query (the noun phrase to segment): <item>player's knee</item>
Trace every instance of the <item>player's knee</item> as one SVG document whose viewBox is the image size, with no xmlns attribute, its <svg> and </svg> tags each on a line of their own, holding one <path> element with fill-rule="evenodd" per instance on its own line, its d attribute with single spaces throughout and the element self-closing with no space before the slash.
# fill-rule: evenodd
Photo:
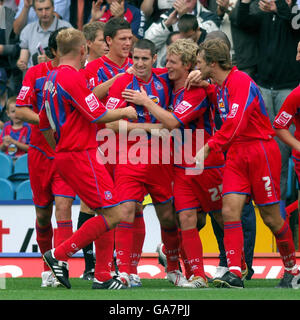
<svg viewBox="0 0 300 320">
<path fill-rule="evenodd" d="M 185 230 L 198 227 L 197 226 L 197 216 L 196 212 L 186 211 L 182 211 L 179 215 L 180 226 L 182 230 Z M 205 225 L 205 222 L 204 223 Z"/>
</svg>

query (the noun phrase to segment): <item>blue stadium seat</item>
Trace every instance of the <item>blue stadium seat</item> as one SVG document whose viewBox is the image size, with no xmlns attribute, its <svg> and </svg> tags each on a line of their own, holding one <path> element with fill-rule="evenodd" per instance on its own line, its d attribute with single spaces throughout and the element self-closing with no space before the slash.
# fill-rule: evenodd
<svg viewBox="0 0 300 320">
<path fill-rule="evenodd" d="M 6 179 L 2 178 L 0 178 L 0 200 L 14 200 L 14 188 L 12 182 Z"/>
<path fill-rule="evenodd" d="M 0 178 L 4 178 L 5 179 L 9 177 L 12 173 L 13 167 L 13 162 L 11 158 L 6 154 L 2 152 L 0 152 Z"/>
<path fill-rule="evenodd" d="M 29 155 L 25 154 L 19 157 L 18 157 L 14 165 L 13 175 L 12 173 L 9 177 L 9 179 L 12 181 L 16 181 L 16 180 L 20 181 L 21 180 L 23 181 L 28 179 L 29 178 L 28 167 L 28 156 Z"/>
<path fill-rule="evenodd" d="M 16 200 L 32 200 L 32 192 L 29 179 L 19 184 L 16 190 Z"/>
<path fill-rule="evenodd" d="M 286 198 L 289 199 L 295 194 L 298 196 L 297 189 L 299 188 L 297 179 L 296 174 L 294 170 L 294 163 L 292 158 L 290 156 L 289 161 L 288 173 L 287 182 L 287 191 Z"/>
</svg>

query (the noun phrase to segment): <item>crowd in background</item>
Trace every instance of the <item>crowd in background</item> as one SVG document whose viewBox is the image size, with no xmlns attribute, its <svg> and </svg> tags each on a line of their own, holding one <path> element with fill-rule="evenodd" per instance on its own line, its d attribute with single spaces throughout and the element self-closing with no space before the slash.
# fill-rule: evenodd
<svg viewBox="0 0 300 320">
<path fill-rule="evenodd" d="M 131 25 L 135 39 L 146 38 L 155 43 L 158 55 L 156 67 L 165 67 L 166 46 L 178 38 L 190 38 L 199 44 L 206 38 L 209 33 L 221 30 L 227 35 L 231 43 L 231 50 L 234 64 L 241 70 L 246 72 L 256 81 L 260 88 L 272 122 L 288 94 L 299 84 L 300 74 L 300 65 L 295 59 L 300 34 L 297 16 L 298 12 L 296 0 L 263 1 L 253 0 L 121 0 L 62 0 L 46 1 L 46 5 L 36 8 L 32 0 L 6 0 L 0 2 L 0 128 L 2 135 L 0 146 L 2 151 L 7 152 L 11 141 L 4 141 L 4 124 L 9 121 L 11 127 L 7 132 L 22 130 L 22 134 L 15 135 L 14 140 L 18 139 L 22 144 L 26 144 L 30 132 L 29 128 L 24 129 L 22 124 L 11 124 L 15 121 L 7 114 L 8 103 L 12 104 L 20 89 L 24 75 L 30 66 L 46 60 L 45 52 L 51 32 L 63 26 L 72 26 L 81 30 L 86 23 L 98 20 L 106 22 L 113 16 L 123 16 Z M 282 199 L 285 200 L 286 188 L 286 180 L 288 169 L 288 159 L 290 155 L 290 148 L 278 140 L 282 155 Z M 26 146 L 21 145 L 21 153 L 26 152 Z M 49 8 L 48 2 L 54 4 L 53 8 Z"/>
</svg>

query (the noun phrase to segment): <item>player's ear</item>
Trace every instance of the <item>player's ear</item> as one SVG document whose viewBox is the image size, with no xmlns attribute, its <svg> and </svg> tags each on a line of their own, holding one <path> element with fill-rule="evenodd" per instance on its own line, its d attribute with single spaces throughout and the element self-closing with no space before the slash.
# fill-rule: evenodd
<svg viewBox="0 0 300 320">
<path fill-rule="evenodd" d="M 157 59 L 157 54 L 155 54 L 152 59 L 153 59 L 153 63 L 154 65 Z"/>
</svg>

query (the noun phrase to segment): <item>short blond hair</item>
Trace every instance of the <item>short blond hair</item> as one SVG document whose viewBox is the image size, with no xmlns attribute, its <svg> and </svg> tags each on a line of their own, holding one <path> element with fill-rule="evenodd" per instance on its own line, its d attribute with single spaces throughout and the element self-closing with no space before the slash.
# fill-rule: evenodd
<svg viewBox="0 0 300 320">
<path fill-rule="evenodd" d="M 86 40 L 84 36 L 83 32 L 80 31 L 74 28 L 67 28 L 62 30 L 58 33 L 58 34 L 56 38 L 57 46 L 58 55 L 63 56 L 71 53 L 78 54 L 81 46 L 86 44 Z"/>
<path fill-rule="evenodd" d="M 194 68 L 197 62 L 197 56 L 198 46 L 193 40 L 189 39 L 178 39 L 170 45 L 168 46 L 167 50 L 167 54 L 173 54 L 179 56 L 183 65 L 186 65 L 191 64 L 191 68 L 190 69 Z"/>
</svg>

